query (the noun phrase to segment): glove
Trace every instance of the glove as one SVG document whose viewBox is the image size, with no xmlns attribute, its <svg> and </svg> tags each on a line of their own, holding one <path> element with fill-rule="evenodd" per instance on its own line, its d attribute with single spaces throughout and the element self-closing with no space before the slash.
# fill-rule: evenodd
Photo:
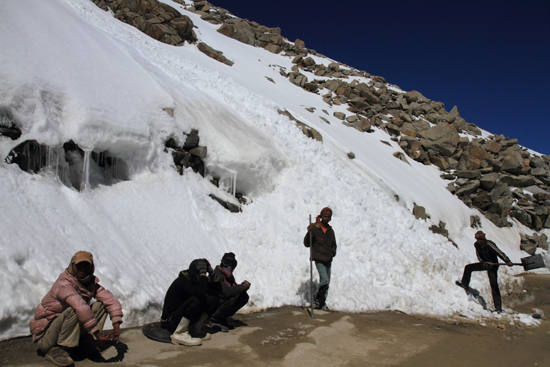
<svg viewBox="0 0 550 367">
<path fill-rule="evenodd" d="M 493 264 L 490 262 L 485 262 L 482 264 L 485 269 L 489 269 L 491 268 Z"/>
<path fill-rule="evenodd" d="M 242 284 L 244 287 L 245 291 L 249 289 L 251 284 L 246 280 L 245 281 L 244 280 Z"/>
<path fill-rule="evenodd" d="M 207 271 L 210 276 L 212 276 L 214 274 L 214 270 L 211 265 L 208 261 L 209 260 L 206 260 L 207 266 Z"/>
<path fill-rule="evenodd" d="M 199 274 L 199 275 L 206 274 L 207 272 L 207 268 L 208 268 L 207 264 L 209 265 L 207 260 L 199 260 L 196 264 L 196 268 Z"/>
</svg>

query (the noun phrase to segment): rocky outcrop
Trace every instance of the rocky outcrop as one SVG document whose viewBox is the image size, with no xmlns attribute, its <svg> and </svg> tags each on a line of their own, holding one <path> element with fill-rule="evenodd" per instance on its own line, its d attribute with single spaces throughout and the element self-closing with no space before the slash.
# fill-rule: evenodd
<svg viewBox="0 0 550 367">
<path fill-rule="evenodd" d="M 237 40 L 243 43 L 263 48 L 273 53 L 280 53 L 283 49 L 284 40 L 280 33 L 281 32 L 280 28 L 269 28 L 250 21 L 237 18 L 232 18 L 225 21 L 223 25 L 218 30 L 218 32 L 224 35 Z"/>
<path fill-rule="evenodd" d="M 318 131 L 304 123 L 298 120 L 289 112 L 285 110 L 278 110 L 278 113 L 282 115 L 287 116 L 290 120 L 295 122 L 296 126 L 300 127 L 304 135 L 305 135 L 309 138 L 311 138 L 322 142 L 323 140 L 322 136 Z"/>
<path fill-rule="evenodd" d="M 234 62 L 228 59 L 224 56 L 223 57 L 223 52 L 215 50 L 206 44 L 202 42 L 199 42 L 197 48 L 202 52 L 208 56 L 214 59 L 227 65 L 231 66 L 235 63 Z"/>
<path fill-rule="evenodd" d="M 194 24 L 188 16 L 183 15 L 178 11 L 172 7 L 157 0 L 92 0 L 97 6 L 106 11 L 111 10 L 116 18 L 138 29 L 149 36 L 159 41 L 167 44 L 179 46 L 184 44 L 185 41 L 192 43 L 196 42 L 197 39 L 193 29 Z"/>
<path fill-rule="evenodd" d="M 207 147 L 199 145 L 200 139 L 198 132 L 198 130 L 192 129 L 188 134 L 184 134 L 185 140 L 180 138 L 172 137 L 168 138 L 165 143 L 166 148 L 172 149 L 172 156 L 177 171 L 181 174 L 183 174 L 184 169 L 190 167 L 197 173 L 204 177 L 205 175 L 205 166 L 203 160 L 207 155 Z M 177 142 L 183 140 L 183 144 Z"/>
</svg>

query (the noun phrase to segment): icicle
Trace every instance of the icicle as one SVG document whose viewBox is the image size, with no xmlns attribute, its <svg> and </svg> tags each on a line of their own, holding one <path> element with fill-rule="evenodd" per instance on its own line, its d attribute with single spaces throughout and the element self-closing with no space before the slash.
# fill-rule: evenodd
<svg viewBox="0 0 550 367">
<path fill-rule="evenodd" d="M 80 189 L 81 192 L 86 190 L 89 189 L 89 175 L 90 155 L 90 151 L 85 150 L 84 153 L 83 167 L 82 178 Z"/>
</svg>

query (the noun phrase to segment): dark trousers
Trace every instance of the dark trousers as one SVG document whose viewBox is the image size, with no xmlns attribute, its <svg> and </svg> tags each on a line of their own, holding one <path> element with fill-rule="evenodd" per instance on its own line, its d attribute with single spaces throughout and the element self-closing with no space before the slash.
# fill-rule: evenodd
<svg viewBox="0 0 550 367">
<path fill-rule="evenodd" d="M 195 296 L 191 296 L 174 312 L 169 317 L 167 320 L 161 320 L 161 327 L 173 333 L 174 333 L 182 318 L 184 317 L 190 320 L 190 324 L 189 329 L 194 331 L 200 329 L 204 320 L 203 313 L 210 315 L 217 310 L 220 301 L 218 297 L 212 296 L 208 296 L 202 300 Z"/>
<path fill-rule="evenodd" d="M 489 269 L 487 269 L 480 263 L 473 263 L 465 266 L 463 276 L 461 281 L 464 286 L 468 287 L 470 282 L 471 277 L 471 273 L 475 271 L 487 271 L 488 276 L 492 292 L 494 306 L 496 310 L 502 310 L 502 305 L 501 296 L 498 285 L 498 270 L 499 266 L 493 266 Z"/>
<path fill-rule="evenodd" d="M 245 291 L 237 296 L 226 299 L 221 299 L 220 304 L 218 308 L 212 316 L 213 319 L 218 320 L 224 320 L 232 316 L 248 302 L 249 298 L 248 294 Z"/>
</svg>

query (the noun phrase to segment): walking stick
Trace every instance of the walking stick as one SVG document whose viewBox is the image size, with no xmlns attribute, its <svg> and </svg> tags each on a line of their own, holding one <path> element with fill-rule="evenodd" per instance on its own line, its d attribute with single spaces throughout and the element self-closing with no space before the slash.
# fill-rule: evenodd
<svg viewBox="0 0 550 367">
<path fill-rule="evenodd" d="M 313 319 L 314 315 L 314 310 L 313 295 L 313 291 L 312 270 L 312 234 L 311 232 L 309 233 L 310 247 L 310 296 L 311 316 Z M 309 226 L 311 226 L 311 213 L 309 216 Z"/>
</svg>

